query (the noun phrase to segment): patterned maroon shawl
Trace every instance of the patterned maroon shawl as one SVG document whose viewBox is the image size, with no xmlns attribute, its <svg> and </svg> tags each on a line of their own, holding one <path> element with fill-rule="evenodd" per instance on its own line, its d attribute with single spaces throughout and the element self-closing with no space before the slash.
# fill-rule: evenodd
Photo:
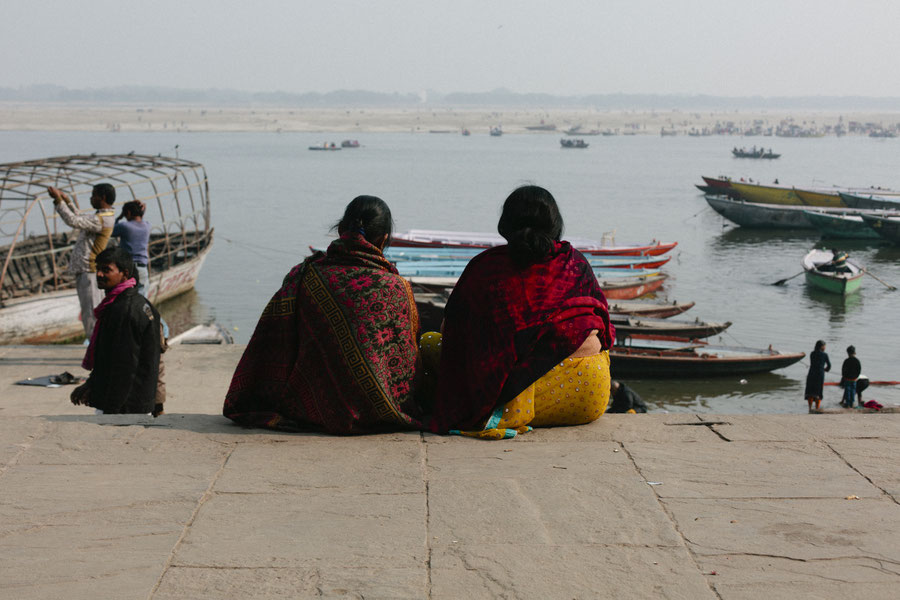
<svg viewBox="0 0 900 600">
<path fill-rule="evenodd" d="M 225 400 L 222 414 L 242 425 L 291 430 L 320 430 L 334 434 L 355 434 L 379 431 L 422 428 L 421 413 L 414 399 L 417 358 L 418 316 L 410 287 L 376 247 L 354 232 L 334 241 L 324 254 L 320 251 L 293 268 L 264 310 L 253 335 L 237 367 Z"/>
<path fill-rule="evenodd" d="M 445 433 L 451 429 L 473 429 L 496 407 L 512 399 L 580 346 L 592 330 L 597 329 L 604 349 L 613 346 L 615 331 L 609 320 L 607 302 L 586 259 L 567 242 L 558 242 L 546 260 L 522 269 L 515 266 L 505 245 L 484 251 L 470 261 L 454 289 L 446 305 L 437 399 L 430 429 L 437 433 Z"/>
</svg>

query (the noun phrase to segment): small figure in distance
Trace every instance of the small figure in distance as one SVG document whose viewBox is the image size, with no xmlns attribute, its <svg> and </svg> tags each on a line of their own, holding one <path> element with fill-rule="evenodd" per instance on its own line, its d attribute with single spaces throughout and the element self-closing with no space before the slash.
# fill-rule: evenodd
<svg viewBox="0 0 900 600">
<path fill-rule="evenodd" d="M 94 215 L 78 214 L 74 205 L 66 193 L 54 187 L 48 187 L 48 193 L 53 199 L 55 209 L 65 223 L 79 232 L 70 256 L 67 272 L 75 277 L 76 290 L 81 310 L 81 318 L 85 336 L 89 338 L 93 334 L 95 319 L 92 310 L 101 302 L 101 291 L 97 288 L 95 277 L 97 255 L 106 248 L 114 226 L 114 213 L 112 209 L 116 196 L 115 188 L 110 183 L 101 183 L 94 186 L 90 199 L 91 206 L 96 210 Z"/>
<path fill-rule="evenodd" d="M 109 248 L 97 255 L 97 285 L 107 294 L 95 310 L 97 320 L 82 366 L 91 371 L 88 381 L 71 392 L 72 404 L 94 407 L 99 414 L 134 413 L 149 414 L 154 410 L 157 388 L 160 351 L 160 337 L 159 314 L 147 299 L 137 293 L 133 261 L 130 254 L 122 248 Z"/>
<path fill-rule="evenodd" d="M 843 361 L 842 368 L 842 376 L 841 383 L 844 389 L 841 405 L 847 408 L 853 408 L 856 395 L 856 388 L 857 380 L 861 373 L 861 363 L 856 357 L 856 348 L 851 344 L 847 349 L 848 358 Z"/>
<path fill-rule="evenodd" d="M 647 408 L 646 404 L 641 397 L 628 386 L 620 381 L 614 380 L 611 383 L 611 389 L 610 394 L 611 400 L 611 404 L 606 413 L 647 413 Z"/>
<path fill-rule="evenodd" d="M 830 359 L 825 351 L 827 343 L 823 340 L 818 340 L 815 344 L 814 349 L 810 354 L 810 365 L 807 376 L 804 396 L 807 400 L 809 413 L 820 411 L 821 402 L 823 397 L 823 391 L 825 372 L 830 371 L 831 367 Z"/>
</svg>

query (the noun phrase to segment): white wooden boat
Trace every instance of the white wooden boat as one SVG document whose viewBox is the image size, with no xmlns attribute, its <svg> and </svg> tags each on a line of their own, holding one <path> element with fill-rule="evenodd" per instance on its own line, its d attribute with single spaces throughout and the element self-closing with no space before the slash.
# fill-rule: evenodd
<svg viewBox="0 0 900 600">
<path fill-rule="evenodd" d="M 478 232 L 467 232 L 440 230 L 412 229 L 392 235 L 391 247 L 416 247 L 437 248 L 442 247 L 485 248 L 505 244 L 506 240 L 496 233 Z M 665 253 L 677 246 L 677 242 L 662 242 L 654 240 L 645 245 L 617 245 L 611 242 L 565 237 L 573 246 L 585 254 L 628 256 L 632 255 L 655 256 Z"/>
<path fill-rule="evenodd" d="M 78 338 L 83 332 L 73 278 L 65 272 L 75 235 L 57 215 L 47 192 L 47 186 L 55 186 L 66 192 L 80 208 L 87 208 L 93 185 L 103 182 L 113 183 L 117 191 L 116 209 L 129 200 L 141 200 L 148 206 L 144 218 L 151 223 L 150 274 L 147 297 L 156 304 L 191 290 L 210 250 L 213 238 L 210 216 L 207 175 L 201 164 L 176 158 L 136 155 L 87 155 L 59 157 L 0 165 L 0 222 L 13 225 L 0 230 L 0 344 L 49 343 Z"/>
</svg>

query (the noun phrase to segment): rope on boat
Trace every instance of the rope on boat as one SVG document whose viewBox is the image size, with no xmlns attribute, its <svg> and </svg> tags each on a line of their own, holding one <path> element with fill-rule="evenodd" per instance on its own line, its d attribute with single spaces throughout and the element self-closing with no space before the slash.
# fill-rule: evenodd
<svg viewBox="0 0 900 600">
<path fill-rule="evenodd" d="M 254 249 L 263 250 L 270 252 L 289 255 L 293 256 L 297 256 L 298 253 L 251 243 L 234 240 L 229 238 L 221 237 L 225 242 L 244 247 L 258 255 L 263 255 Z"/>
</svg>

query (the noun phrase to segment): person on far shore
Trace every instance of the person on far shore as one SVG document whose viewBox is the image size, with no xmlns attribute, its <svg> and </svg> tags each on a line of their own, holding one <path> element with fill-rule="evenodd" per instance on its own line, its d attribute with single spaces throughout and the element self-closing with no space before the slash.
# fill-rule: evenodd
<svg viewBox="0 0 900 600">
<path fill-rule="evenodd" d="M 160 349 L 160 337 L 159 314 L 146 298 L 137 293 L 133 261 L 129 252 L 119 247 L 106 249 L 97 256 L 97 285 L 107 294 L 94 311 L 97 319 L 82 365 L 91 372 L 87 381 L 72 392 L 70 398 L 73 404 L 94 407 L 98 413 L 109 414 L 129 413 L 152 414 L 156 402 Z"/>
<path fill-rule="evenodd" d="M 265 308 L 234 374 L 223 405 L 223 415 L 241 425 L 291 431 L 314 430 L 335 434 L 357 434 L 422 429 L 422 412 L 415 398 L 419 368 L 418 347 L 418 315 L 410 284 L 398 274 L 395 266 L 383 256 L 383 249 L 389 245 L 393 227 L 391 212 L 384 200 L 373 196 L 359 196 L 349 203 L 336 227 L 340 237 L 323 252 L 316 252 L 290 271 Z"/>
<path fill-rule="evenodd" d="M 843 361 L 842 368 L 842 378 L 841 382 L 844 389 L 841 405 L 847 408 L 853 408 L 856 395 L 856 387 L 857 381 L 861 373 L 861 363 L 856 357 L 856 351 L 854 346 L 851 345 L 847 347 L 848 358 Z"/>
<path fill-rule="evenodd" d="M 815 412 L 820 410 L 823 395 L 823 391 L 825 372 L 830 371 L 831 367 L 830 359 L 825 351 L 826 347 L 826 343 L 822 340 L 818 340 L 815 344 L 814 349 L 810 354 L 810 365 L 807 376 L 804 397 L 807 399 L 809 412 Z"/>
<path fill-rule="evenodd" d="M 81 318 L 85 336 L 90 338 L 94 329 L 95 320 L 93 309 L 101 302 L 101 292 L 95 279 L 96 265 L 96 256 L 106 248 L 114 226 L 114 213 L 112 209 L 116 196 L 115 188 L 110 183 L 101 183 L 94 186 L 90 199 L 91 206 L 97 211 L 92 215 L 78 214 L 69 196 L 64 192 L 54 187 L 48 187 L 48 193 L 53 199 L 55 209 L 65 223 L 79 232 L 74 246 L 70 254 L 67 272 L 75 277 L 76 290 L 81 310 Z"/>
<path fill-rule="evenodd" d="M 513 191 L 505 201 L 497 230 L 509 243 L 491 248 L 474 257 L 467 265 L 446 303 L 435 406 L 430 429 L 434 433 L 463 435 L 484 439 L 505 439 L 541 427 L 585 424 L 598 419 L 606 409 L 610 393 L 609 349 L 614 343 L 615 331 L 609 317 L 607 301 L 586 258 L 561 237 L 564 223 L 552 193 L 538 186 L 523 186 Z"/>
</svg>

